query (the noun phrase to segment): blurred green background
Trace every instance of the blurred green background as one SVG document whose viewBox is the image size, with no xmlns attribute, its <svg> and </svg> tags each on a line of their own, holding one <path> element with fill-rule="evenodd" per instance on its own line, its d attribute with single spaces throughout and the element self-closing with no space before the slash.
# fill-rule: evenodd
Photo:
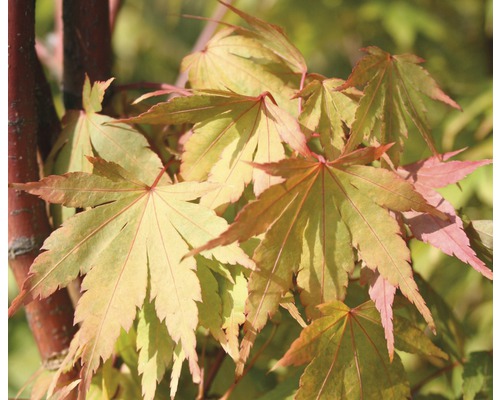
<svg viewBox="0 0 500 400">
<path fill-rule="evenodd" d="M 233 4 L 247 13 L 283 27 L 291 40 L 304 54 L 310 70 L 331 77 L 347 78 L 354 64 L 362 55 L 360 48 L 374 44 L 393 54 L 410 52 L 426 59 L 424 66 L 448 94 L 462 106 L 463 113 L 433 103 L 430 118 L 438 148 L 443 152 L 468 147 L 456 158 L 474 160 L 493 157 L 492 114 L 493 91 L 492 87 L 493 71 L 493 0 L 377 0 L 373 1 L 351 0 L 237 0 Z M 124 0 L 117 20 L 113 38 L 114 63 L 113 74 L 119 84 L 143 81 L 174 83 L 178 75 L 180 62 L 190 51 L 206 22 L 182 17 L 182 14 L 210 17 L 218 3 L 214 0 Z M 444 298 L 464 323 L 467 335 L 466 352 L 493 349 L 492 285 L 471 268 L 425 244 L 412 241 L 414 267 Z M 469 219 L 492 219 L 493 195 L 492 187 L 493 175 L 491 166 L 481 168 L 457 185 L 443 189 L 442 193 Z M 38 354 L 21 311 L 9 321 L 9 396 L 14 396 L 20 388 L 40 366 Z M 53 44 L 54 14 L 54 0 L 37 0 L 37 38 L 50 53 Z M 446 398 L 455 399 L 461 388 L 460 367 L 449 375 L 450 385 L 442 377 L 426 387 L 427 391 L 438 391 Z M 403 159 L 408 162 L 426 157 L 428 153 L 416 134 L 410 136 Z M 57 70 L 47 64 L 47 75 L 51 81 L 58 110 L 62 113 Z M 411 379 L 421 377 L 418 361 L 408 358 L 405 363 Z M 9 302 L 17 292 L 16 284 L 9 275 Z M 242 24 L 235 15 L 226 15 L 225 21 Z"/>
</svg>

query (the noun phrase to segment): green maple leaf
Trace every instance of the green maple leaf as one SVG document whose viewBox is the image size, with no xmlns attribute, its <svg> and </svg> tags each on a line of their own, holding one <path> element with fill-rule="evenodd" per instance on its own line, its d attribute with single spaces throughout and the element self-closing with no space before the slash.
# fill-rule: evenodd
<svg viewBox="0 0 500 400">
<path fill-rule="evenodd" d="M 202 300 L 199 278 L 196 273 L 196 261 L 193 257 L 182 258 L 191 248 L 199 246 L 225 229 L 228 224 L 210 209 L 190 202 L 214 188 L 214 184 L 191 182 L 172 184 L 160 184 L 160 176 L 146 184 L 118 165 L 101 159 L 89 158 L 94 166 L 94 174 L 75 172 L 60 176 L 50 176 L 38 182 L 12 185 L 17 189 L 21 189 L 50 201 L 73 207 L 95 207 L 69 219 L 45 241 L 43 249 L 47 250 L 36 258 L 20 294 L 11 305 L 11 314 L 24 302 L 36 297 L 46 298 L 58 288 L 66 285 L 80 274 L 85 274 L 82 284 L 83 294 L 78 303 L 75 313 L 75 323 L 81 323 L 79 334 L 79 345 L 84 366 L 84 381 L 89 385 L 91 375 L 99 367 L 101 357 L 104 361 L 110 356 L 121 329 L 128 331 L 134 321 L 137 308 L 141 308 L 146 300 L 154 300 L 157 318 L 165 323 L 169 334 L 188 360 L 194 381 L 199 381 L 200 373 L 197 361 L 195 330 L 198 323 L 198 311 L 196 302 Z M 233 246 L 201 254 L 209 259 L 213 257 L 223 263 L 240 264 L 251 268 L 253 264 L 240 248 Z M 146 299 L 148 281 L 150 286 L 150 297 Z"/>
<path fill-rule="evenodd" d="M 343 80 L 335 78 L 327 79 L 318 75 L 312 75 L 313 80 L 299 93 L 299 96 L 305 99 L 302 112 L 299 117 L 299 122 L 310 130 L 319 134 L 320 141 L 327 159 L 335 159 L 340 155 L 344 147 L 346 138 L 345 139 L 344 127 L 350 127 L 353 121 L 358 101 L 361 93 L 354 89 L 349 89 L 344 92 L 337 91 L 334 89 L 343 84 Z"/>
<path fill-rule="evenodd" d="M 364 86 L 364 94 L 360 101 L 345 149 L 346 154 L 353 150 L 368 136 L 370 142 L 375 137 L 380 144 L 395 143 L 394 147 L 389 151 L 395 165 L 399 165 L 399 155 L 403 147 L 403 142 L 408 130 L 407 119 L 411 120 L 424 139 L 435 156 L 439 154 L 434 144 L 426 116 L 426 108 L 423 102 L 422 95 L 460 109 L 459 105 L 445 94 L 425 69 L 418 65 L 424 61 L 418 57 L 410 54 L 398 55 L 392 55 L 374 46 L 370 46 L 363 50 L 368 54 L 359 61 L 348 79 L 343 85 L 339 86 L 336 90 L 343 90 L 349 87 Z"/>
<path fill-rule="evenodd" d="M 308 364 L 300 380 L 300 384 L 295 399 L 346 399 L 351 398 L 374 399 L 402 399 L 410 397 L 409 386 L 401 360 L 396 353 L 391 363 L 386 350 L 386 343 L 378 312 L 371 301 L 352 309 L 337 300 L 320 306 L 322 316 L 302 331 L 299 338 L 294 341 L 289 349 L 276 366 L 280 366 Z M 396 346 L 402 350 L 425 355 L 446 358 L 446 354 L 432 344 L 423 332 L 411 326 L 407 320 L 397 317 L 395 326 Z"/>
<path fill-rule="evenodd" d="M 187 181 L 200 181 L 205 179 L 222 184 L 219 188 L 203 196 L 200 203 L 214 208 L 239 199 L 246 185 L 252 180 L 254 191 L 257 195 L 273 184 L 279 182 L 280 178 L 270 176 L 250 164 L 251 162 L 264 163 L 281 160 L 285 157 L 285 149 L 282 142 L 286 142 L 293 149 L 303 155 L 309 154 L 305 138 L 297 121 L 287 113 L 275 105 L 273 97 L 266 93 L 253 97 L 238 95 L 232 92 L 207 91 L 199 92 L 192 96 L 174 98 L 169 102 L 157 104 L 141 115 L 125 120 L 132 123 L 172 124 L 194 123 L 193 134 L 187 142 L 182 156 L 181 175 Z"/>
<path fill-rule="evenodd" d="M 241 349 L 242 360 L 246 359 L 256 335 L 275 312 L 283 295 L 292 287 L 292 275 L 298 272 L 297 283 L 301 290 L 301 298 L 309 318 L 315 317 L 315 305 L 344 298 L 349 274 L 354 268 L 354 247 L 368 268 L 378 271 L 386 280 L 399 289 L 418 309 L 433 330 L 434 322 L 413 278 L 409 250 L 401 236 L 399 225 L 389 212 L 417 209 L 444 217 L 441 213 L 428 204 L 410 185 L 389 170 L 356 164 L 371 161 L 378 158 L 389 146 L 359 150 L 335 161 L 290 159 L 260 166 L 268 174 L 284 178 L 285 182 L 270 187 L 255 201 L 244 207 L 228 230 L 193 253 L 238 241 L 244 241 L 265 231 L 265 237 L 255 251 L 253 258 L 258 268 L 250 276 L 248 285 L 249 295 L 246 305 L 247 319 L 245 323 L 246 334 Z"/>
<path fill-rule="evenodd" d="M 479 351 L 470 353 L 467 361 L 464 366 L 463 377 L 463 388 L 464 400 L 483 399 L 493 399 L 493 358 L 492 351 Z"/>
</svg>

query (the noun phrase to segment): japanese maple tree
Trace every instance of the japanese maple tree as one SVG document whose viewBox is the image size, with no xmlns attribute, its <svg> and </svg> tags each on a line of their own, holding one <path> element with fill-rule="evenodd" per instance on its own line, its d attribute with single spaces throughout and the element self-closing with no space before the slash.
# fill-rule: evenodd
<svg viewBox="0 0 500 400">
<path fill-rule="evenodd" d="M 233 383 L 217 396 L 227 399 L 252 368 L 260 353 L 275 336 L 269 329 L 276 319 L 287 319 L 296 334 L 269 368 L 292 376 L 298 366 L 303 366 L 286 395 L 277 391 L 274 398 L 319 399 L 404 399 L 412 396 L 402 351 L 439 362 L 468 363 L 452 345 L 441 346 L 434 338 L 444 336 L 452 343 L 458 334 L 451 323 L 443 323 L 443 302 L 413 268 L 410 241 L 416 240 L 431 244 L 491 280 L 492 271 L 474 250 L 459 213 L 436 189 L 456 183 L 491 160 L 469 161 L 449 160 L 461 151 L 439 154 L 427 116 L 428 105 L 437 102 L 459 110 L 459 105 L 440 89 L 417 55 L 394 55 L 370 45 L 347 78 L 326 77 L 308 70 L 307 61 L 279 27 L 249 15 L 228 4 L 221 3 L 243 20 L 242 26 L 224 23 L 202 49 L 183 58 L 182 67 L 188 75 L 187 87 L 170 87 L 141 97 L 124 113 L 103 113 L 103 101 L 114 82 L 84 79 L 81 109 L 66 111 L 61 132 L 45 162 L 46 177 L 34 182 L 10 181 L 10 188 L 40 197 L 51 205 L 53 221 L 61 224 L 44 242 L 16 299 L 10 304 L 9 315 L 35 299 L 43 299 L 80 277 L 82 291 L 74 312 L 74 324 L 79 328 L 55 371 L 39 385 L 51 400 L 78 393 L 78 398 L 160 399 L 177 397 L 188 376 L 198 388 L 198 399 L 209 398 L 211 385 L 226 355 L 232 360 Z M 421 135 L 433 156 L 406 166 L 400 163 L 410 135 Z M 473 396 L 483 388 L 472 381 L 475 363 L 488 363 L 488 356 L 481 353 L 471 358 L 464 371 L 464 394 Z M 146 132 L 158 132 L 170 128 L 169 144 L 159 152 Z M 78 366 L 78 379 L 60 384 L 62 375 Z M 168 93 L 167 101 L 155 100 Z"/>
</svg>

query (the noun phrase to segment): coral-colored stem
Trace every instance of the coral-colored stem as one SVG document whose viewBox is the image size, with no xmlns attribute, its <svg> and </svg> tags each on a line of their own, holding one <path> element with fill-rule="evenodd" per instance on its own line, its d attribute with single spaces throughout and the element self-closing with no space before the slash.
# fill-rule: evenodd
<svg viewBox="0 0 500 400">
<path fill-rule="evenodd" d="M 35 181 L 39 179 L 37 157 L 37 131 L 39 127 L 37 109 L 35 66 L 36 56 L 34 44 L 35 4 L 34 0 L 9 0 L 8 9 L 8 114 L 9 122 L 8 137 L 9 167 L 8 176 L 9 182 L 20 182 Z M 8 222 L 9 264 L 20 287 L 26 279 L 30 266 L 37 255 L 43 241 L 49 234 L 51 230 L 43 202 L 34 196 L 8 189 Z M 59 358 L 65 354 L 75 331 L 73 324 L 73 307 L 67 291 L 62 289 L 42 301 L 36 300 L 26 306 L 26 315 L 41 356 L 43 365 L 47 368 L 56 367 Z M 58 382 L 63 385 L 77 378 L 78 372 L 73 370 Z"/>
</svg>

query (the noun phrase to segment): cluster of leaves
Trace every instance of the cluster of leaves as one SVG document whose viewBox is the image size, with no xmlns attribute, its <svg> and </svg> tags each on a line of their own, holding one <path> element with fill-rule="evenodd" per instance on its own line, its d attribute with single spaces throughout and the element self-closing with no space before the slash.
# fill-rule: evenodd
<svg viewBox="0 0 500 400">
<path fill-rule="evenodd" d="M 454 183 L 489 161 L 447 161 L 458 152 L 441 155 L 434 144 L 424 105 L 429 99 L 459 108 L 439 87 L 414 55 L 394 56 L 376 47 L 369 47 L 346 81 L 309 73 L 304 58 L 280 28 L 250 16 L 228 5 L 249 27 L 225 25 L 202 50 L 186 57 L 181 65 L 189 74 L 189 91 L 179 89 L 177 97 L 158 103 L 136 117 L 117 119 L 99 114 L 104 93 L 111 82 L 84 83 L 84 110 L 67 112 L 63 131 L 49 159 L 49 176 L 38 182 L 12 184 L 15 188 L 37 195 L 51 203 L 85 210 L 72 216 L 74 209 L 54 208 L 63 225 L 48 238 L 21 292 L 9 308 L 11 314 L 30 299 L 47 296 L 81 276 L 83 293 L 76 306 L 75 321 L 80 327 L 59 370 L 39 383 L 39 390 L 57 398 L 78 385 L 82 397 L 89 392 L 96 396 L 153 399 L 166 371 L 170 369 L 170 397 L 175 396 L 185 359 L 194 383 L 204 384 L 197 346 L 200 332 L 207 332 L 234 361 L 236 379 L 242 378 L 255 339 L 282 305 L 304 330 L 275 366 L 306 365 L 294 398 L 377 398 L 398 399 L 410 397 L 410 387 L 397 349 L 434 359 L 456 357 L 452 344 L 443 351 L 431 342 L 414 310 L 418 310 L 430 331 L 455 339 L 455 333 L 441 321 L 443 306 L 430 295 L 425 299 L 413 273 L 408 240 L 414 237 L 464 261 L 490 280 L 493 274 L 473 250 L 457 212 L 435 189 Z M 178 126 L 180 131 L 170 160 L 161 160 L 141 133 L 143 125 Z M 410 165 L 399 165 L 408 132 L 422 135 L 433 156 Z M 76 364 L 81 365 L 81 379 L 54 394 L 59 375 Z M 483 383 L 469 378 L 464 394 L 483 389 Z M 128 368 L 126 373 L 116 367 L 117 354 Z M 352 286 L 362 289 L 348 301 Z M 399 313 L 392 312 L 397 302 L 405 305 Z M 476 371 L 472 366 L 463 373 L 472 377 Z"/>
</svg>

